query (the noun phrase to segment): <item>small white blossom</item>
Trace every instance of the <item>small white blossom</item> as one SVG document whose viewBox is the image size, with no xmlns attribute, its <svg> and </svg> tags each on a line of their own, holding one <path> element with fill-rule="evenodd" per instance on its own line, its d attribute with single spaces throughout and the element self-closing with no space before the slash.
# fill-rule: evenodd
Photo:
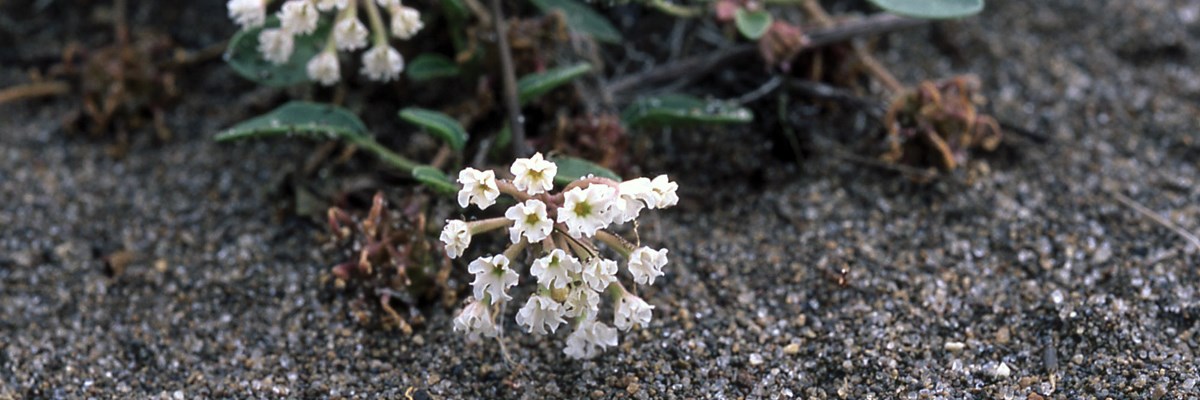
<svg viewBox="0 0 1200 400">
<path fill-rule="evenodd" d="M 481 335 L 485 337 L 493 337 L 497 336 L 498 331 L 490 314 L 486 305 L 480 301 L 473 301 L 466 306 L 454 320 L 454 331 L 461 331 L 466 332 L 470 341 L 477 341 Z"/>
<path fill-rule="evenodd" d="M 316 0 L 316 7 L 321 11 L 329 11 L 335 8 L 340 9 L 338 10 L 345 9 L 349 4 L 349 0 Z"/>
<path fill-rule="evenodd" d="M 547 296 L 539 295 L 532 295 L 525 305 L 519 310 L 516 316 L 517 323 L 526 327 L 526 332 L 542 335 L 547 333 L 546 328 L 549 328 L 550 333 L 554 333 L 559 325 L 567 322 L 562 318 L 563 314 L 562 306 Z"/>
<path fill-rule="evenodd" d="M 414 36 L 417 32 L 423 28 L 423 23 L 420 18 L 420 13 L 414 8 L 399 5 L 389 9 L 392 17 L 390 26 L 393 35 L 400 39 L 405 40 L 409 39 Z"/>
<path fill-rule="evenodd" d="M 664 208 L 671 207 L 677 204 L 679 199 L 677 194 L 678 184 L 669 180 L 666 175 L 658 175 L 652 182 L 653 191 L 658 194 L 658 203 L 650 208 Z"/>
<path fill-rule="evenodd" d="M 655 250 L 648 247 L 640 247 L 632 252 L 629 257 L 628 264 L 628 269 L 637 284 L 648 284 L 653 285 L 656 277 L 664 275 L 662 269 L 667 263 L 667 249 Z"/>
<path fill-rule="evenodd" d="M 577 238 L 581 236 L 589 237 L 594 235 L 596 231 L 605 227 L 611 223 L 610 210 L 614 202 L 616 190 L 610 186 L 599 184 L 592 184 L 585 189 L 576 187 L 564 193 L 564 206 L 558 209 L 557 220 L 567 226 L 569 235 Z"/>
<path fill-rule="evenodd" d="M 259 43 L 258 50 L 262 54 L 264 59 L 276 65 L 286 63 L 291 57 L 294 47 L 294 40 L 292 35 L 280 29 L 263 29 L 259 35 Z"/>
<path fill-rule="evenodd" d="M 581 276 L 582 280 L 592 289 L 598 292 L 602 292 L 607 289 L 608 285 L 617 280 L 616 276 L 618 268 L 618 264 L 615 261 L 598 257 L 593 257 L 586 262 L 582 269 Z"/>
<path fill-rule="evenodd" d="M 333 32 L 335 45 L 338 50 L 356 50 L 365 47 L 367 43 L 368 31 L 365 25 L 357 17 L 350 17 L 341 20 L 336 23 Z"/>
<path fill-rule="evenodd" d="M 572 288 L 563 304 L 564 306 L 564 316 L 574 318 L 585 314 L 589 319 L 594 317 L 599 312 L 599 294 L 586 285 L 578 285 Z"/>
<path fill-rule="evenodd" d="M 383 82 L 387 82 L 398 78 L 404 67 L 404 61 L 399 52 L 385 44 L 375 46 L 363 54 L 362 63 L 363 61 L 362 74 L 373 80 Z"/>
<path fill-rule="evenodd" d="M 535 153 L 532 157 L 516 159 L 509 170 L 514 175 L 513 184 L 517 189 L 533 195 L 548 191 L 553 188 L 553 180 L 557 172 L 557 165 L 547 160 L 544 160 L 541 153 Z"/>
<path fill-rule="evenodd" d="M 462 255 L 471 242 L 472 236 L 467 223 L 461 220 L 448 220 L 441 233 L 440 240 L 444 243 L 446 254 L 452 259 Z"/>
<path fill-rule="evenodd" d="M 311 33 L 316 30 L 319 13 L 310 0 L 290 0 L 284 3 L 278 14 L 281 27 L 284 31 L 296 35 L 306 35 Z"/>
<path fill-rule="evenodd" d="M 326 51 L 310 59 L 306 67 L 307 74 L 311 80 L 319 82 L 326 86 L 334 85 L 340 78 L 340 71 L 337 57 L 335 53 L 331 51 Z"/>
<path fill-rule="evenodd" d="M 619 183 L 618 188 L 618 198 L 614 204 L 613 208 L 614 216 L 614 222 L 623 223 L 636 219 L 642 209 L 648 206 L 656 206 L 659 202 L 659 194 L 653 190 L 652 181 L 643 177 Z"/>
<path fill-rule="evenodd" d="M 626 332 L 636 324 L 644 326 L 648 325 L 652 317 L 652 306 L 639 297 L 629 294 L 625 294 L 618 302 L 617 308 L 614 313 L 614 325 L 619 329 Z"/>
<path fill-rule="evenodd" d="M 229 16 L 243 29 L 248 29 L 260 26 L 265 22 L 266 6 L 263 0 L 229 0 L 227 5 Z"/>
<path fill-rule="evenodd" d="M 458 181 L 462 186 L 458 194 L 458 202 L 461 207 L 465 208 L 470 204 L 475 204 L 481 209 L 485 209 L 491 205 L 494 204 L 500 193 L 496 183 L 494 172 L 490 170 L 484 171 L 477 170 L 473 168 L 466 168 L 459 172 Z"/>
<path fill-rule="evenodd" d="M 593 357 L 605 348 L 615 346 L 619 343 L 616 329 L 609 327 L 603 323 L 592 320 L 586 320 L 581 322 L 574 332 L 567 339 L 567 345 L 563 352 L 572 358 L 581 359 L 585 359 Z"/>
<path fill-rule="evenodd" d="M 562 288 L 567 286 L 572 280 L 569 274 L 579 274 L 581 267 L 580 262 L 574 257 L 559 249 L 555 249 L 546 256 L 538 259 L 533 262 L 529 272 L 536 277 L 539 285 L 548 288 Z"/>
<path fill-rule="evenodd" d="M 472 283 L 475 298 L 481 301 L 485 299 L 485 294 L 490 295 L 492 304 L 511 300 L 511 296 L 506 293 L 507 289 L 515 285 L 518 281 L 518 274 L 509 267 L 510 262 L 507 257 L 501 254 L 488 257 L 481 257 L 468 265 L 468 272 L 475 274 L 475 279 Z"/>
<path fill-rule="evenodd" d="M 535 199 L 529 199 L 523 203 L 519 203 L 508 209 L 505 214 L 506 218 L 514 222 L 509 229 L 511 243 L 518 243 L 523 234 L 529 243 L 537 243 L 547 238 L 553 228 L 553 221 L 548 217 L 546 206 L 542 201 Z"/>
</svg>

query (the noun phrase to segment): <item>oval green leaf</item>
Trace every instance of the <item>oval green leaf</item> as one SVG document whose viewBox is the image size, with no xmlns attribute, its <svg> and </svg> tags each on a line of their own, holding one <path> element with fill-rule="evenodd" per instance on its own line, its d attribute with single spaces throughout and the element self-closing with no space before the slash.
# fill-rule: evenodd
<svg viewBox="0 0 1200 400">
<path fill-rule="evenodd" d="M 224 56 L 227 63 L 242 77 L 261 84 L 274 87 L 284 87 L 309 82 L 306 69 L 307 62 L 322 50 L 330 31 L 329 23 L 323 19 L 319 22 L 316 31 L 311 34 L 295 37 L 293 53 L 286 63 L 277 65 L 263 59 L 258 49 L 259 43 L 259 35 L 263 29 L 277 28 L 279 24 L 277 17 L 271 16 L 262 27 L 239 31 L 231 40 Z"/>
<path fill-rule="evenodd" d="M 457 185 L 443 172 L 431 166 L 418 166 L 412 170 L 412 175 L 414 179 L 439 193 L 448 194 L 455 194 L 458 190 Z"/>
<path fill-rule="evenodd" d="M 407 76 L 414 81 L 425 81 L 440 78 L 453 77 L 458 76 L 461 72 L 460 68 L 454 61 L 440 54 L 428 53 L 418 55 L 407 67 L 406 72 Z"/>
<path fill-rule="evenodd" d="M 599 177 L 603 177 L 617 180 L 621 180 L 620 176 L 608 169 L 586 160 L 579 158 L 567 156 L 555 156 L 550 159 L 558 168 L 554 180 L 557 185 L 566 185 L 572 182 L 590 174 Z"/>
<path fill-rule="evenodd" d="M 933 19 L 950 19 L 967 17 L 981 12 L 984 6 L 983 0 L 868 0 L 882 9 L 895 14 L 918 18 Z"/>
<path fill-rule="evenodd" d="M 629 127 L 648 126 L 678 126 L 700 124 L 744 123 L 753 121 L 753 112 L 732 102 L 713 100 L 704 100 L 684 95 L 673 94 L 639 99 L 625 109 L 622 113 L 622 120 Z"/>
<path fill-rule="evenodd" d="M 535 6 L 544 13 L 548 14 L 556 10 L 563 12 L 569 27 L 576 32 L 590 36 L 601 42 L 614 43 L 619 43 L 623 40 L 620 32 L 604 17 L 588 6 L 575 0 L 532 0 Z"/>
<path fill-rule="evenodd" d="M 399 116 L 404 120 L 424 128 L 430 133 L 440 138 L 445 141 L 456 151 L 461 151 L 468 139 L 468 134 L 458 121 L 451 117 L 442 113 L 431 110 L 413 107 L 403 109 L 399 112 Z"/>
<path fill-rule="evenodd" d="M 518 81 L 518 93 L 519 103 L 523 105 L 540 96 L 591 71 L 591 65 L 587 63 L 581 63 L 575 65 L 556 68 L 539 73 L 530 74 L 523 77 Z"/>
<path fill-rule="evenodd" d="M 253 138 L 297 135 L 325 139 L 341 138 L 356 141 L 369 137 L 369 132 L 363 122 L 351 112 L 343 108 L 325 104 L 300 101 L 292 101 L 266 114 L 240 123 L 219 133 L 216 137 L 217 142 L 222 142 Z"/>
<path fill-rule="evenodd" d="M 735 13 L 735 24 L 740 33 L 745 37 L 752 40 L 757 40 L 765 34 L 773 22 L 773 18 L 771 14 L 765 10 L 749 11 L 743 8 L 738 8 Z"/>
</svg>

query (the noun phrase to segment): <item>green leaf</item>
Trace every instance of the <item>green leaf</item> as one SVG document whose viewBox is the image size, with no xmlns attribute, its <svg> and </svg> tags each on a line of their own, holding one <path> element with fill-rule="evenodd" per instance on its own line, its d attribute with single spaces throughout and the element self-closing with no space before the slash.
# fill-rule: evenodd
<svg viewBox="0 0 1200 400">
<path fill-rule="evenodd" d="M 620 32 L 604 17 L 586 5 L 574 0 L 532 0 L 535 6 L 548 15 L 555 10 L 561 10 L 565 16 L 569 27 L 577 32 L 591 36 L 599 41 L 610 43 L 619 43 L 623 40 Z"/>
<path fill-rule="evenodd" d="M 753 115 L 751 111 L 732 102 L 713 100 L 708 101 L 684 95 L 673 94 L 639 99 L 624 110 L 622 114 L 622 119 L 626 125 L 631 127 L 652 125 L 659 126 L 674 126 L 696 124 L 743 123 L 753 121 Z"/>
<path fill-rule="evenodd" d="M 565 156 L 557 156 L 550 159 L 555 163 L 558 168 L 557 173 L 554 179 L 555 183 L 561 185 L 565 185 L 589 174 L 616 180 L 622 180 L 619 176 L 610 170 L 589 161 L 575 157 Z"/>
<path fill-rule="evenodd" d="M 443 172 L 431 166 L 423 166 L 416 167 L 412 171 L 412 176 L 418 181 L 436 191 L 445 194 L 455 194 L 458 190 L 457 185 Z"/>
<path fill-rule="evenodd" d="M 765 10 L 749 11 L 743 8 L 738 8 L 735 13 L 735 24 L 740 33 L 745 37 L 752 40 L 756 40 L 765 34 L 773 22 L 773 16 Z"/>
<path fill-rule="evenodd" d="M 530 74 L 523 77 L 518 81 L 519 104 L 523 105 L 536 98 L 591 71 L 591 65 L 587 63 L 581 63 L 575 65 L 557 68 L 538 73 Z"/>
<path fill-rule="evenodd" d="M 330 24 L 325 20 L 319 21 L 316 31 L 308 35 L 294 37 L 294 51 L 286 63 L 277 65 L 264 59 L 258 50 L 259 42 L 259 35 L 263 29 L 277 28 L 279 24 L 278 18 L 271 16 L 262 27 L 239 31 L 230 41 L 224 57 L 233 70 L 243 77 L 261 84 L 274 87 L 284 87 L 309 82 L 306 69 L 307 63 L 311 58 L 323 50 L 326 39 L 330 32 Z"/>
<path fill-rule="evenodd" d="M 425 81 L 438 78 L 453 77 L 461 73 L 459 66 L 450 59 L 442 55 L 433 53 L 419 54 L 407 67 L 406 72 L 407 76 L 414 81 Z"/>
<path fill-rule="evenodd" d="M 413 107 L 409 107 L 400 111 L 399 116 L 404 120 L 424 128 L 431 133 L 447 142 L 454 150 L 461 151 L 468 139 L 468 134 L 458 121 L 445 114 L 431 110 Z"/>
<path fill-rule="evenodd" d="M 984 6 L 983 0 L 868 0 L 882 9 L 892 13 L 912 17 L 930 19 L 949 19 L 967 17 L 981 12 Z"/>
<path fill-rule="evenodd" d="M 325 104 L 299 101 L 292 101 L 266 114 L 240 123 L 219 133 L 216 137 L 217 142 L 233 141 L 244 139 L 280 136 L 304 135 L 316 138 L 339 138 L 358 141 L 369 138 L 369 132 L 361 120 L 346 109 Z"/>
</svg>

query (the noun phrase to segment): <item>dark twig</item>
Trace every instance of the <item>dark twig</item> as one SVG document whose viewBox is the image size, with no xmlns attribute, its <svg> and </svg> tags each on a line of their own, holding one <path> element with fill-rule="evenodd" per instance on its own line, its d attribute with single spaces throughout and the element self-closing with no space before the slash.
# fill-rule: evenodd
<svg viewBox="0 0 1200 400">
<path fill-rule="evenodd" d="M 513 157 L 518 158 L 527 156 L 529 152 L 525 138 L 524 123 L 521 113 L 518 98 L 515 69 L 507 34 L 508 28 L 501 9 L 500 0 L 490 0 L 490 4 L 496 32 L 501 62 L 504 97 L 510 124 Z"/>
<path fill-rule="evenodd" d="M 715 52 L 692 57 L 661 65 L 649 71 L 631 75 L 614 81 L 606 88 L 612 93 L 618 93 L 647 85 L 688 75 L 702 75 L 729 61 L 750 55 L 756 50 L 756 45 L 748 43 L 720 49 Z M 807 33 L 809 40 L 806 48 L 816 48 L 858 37 L 881 34 L 925 24 L 927 21 L 893 15 L 887 13 L 851 21 L 844 22 L 829 28 L 813 30 Z"/>
</svg>

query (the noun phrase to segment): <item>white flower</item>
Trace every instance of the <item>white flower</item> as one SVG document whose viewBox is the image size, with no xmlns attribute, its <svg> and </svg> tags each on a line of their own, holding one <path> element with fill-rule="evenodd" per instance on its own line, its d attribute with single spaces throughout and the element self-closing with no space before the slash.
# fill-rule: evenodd
<svg viewBox="0 0 1200 400">
<path fill-rule="evenodd" d="M 265 3 L 261 0 L 229 0 L 227 6 L 229 15 L 242 29 L 248 29 L 260 26 L 264 23 L 266 11 Z"/>
<path fill-rule="evenodd" d="M 357 17 L 349 17 L 337 22 L 333 31 L 335 45 L 338 50 L 356 50 L 360 48 L 365 47 L 367 43 L 368 31 L 364 24 Z"/>
<path fill-rule="evenodd" d="M 639 297 L 629 294 L 625 294 L 618 302 L 617 308 L 614 313 L 614 325 L 619 329 L 623 331 L 628 331 L 635 323 L 644 326 L 648 325 L 652 317 L 652 306 Z"/>
<path fill-rule="evenodd" d="M 310 0 L 290 0 L 284 3 L 278 14 L 280 21 L 281 27 L 285 32 L 289 32 L 296 35 L 306 35 L 311 33 L 316 30 L 319 13 Z"/>
<path fill-rule="evenodd" d="M 599 294 L 586 285 L 577 285 L 569 292 L 564 304 L 564 316 L 572 318 L 587 315 L 589 319 L 593 318 L 599 312 Z"/>
<path fill-rule="evenodd" d="M 562 317 L 563 311 L 559 303 L 548 297 L 540 295 L 532 295 L 525 305 L 519 310 L 516 316 L 517 323 L 526 327 L 527 332 L 543 335 L 547 333 L 546 328 L 549 328 L 550 333 L 554 333 L 559 325 L 567 322 Z"/>
<path fill-rule="evenodd" d="M 345 9 L 349 4 L 349 0 L 316 0 L 316 7 L 321 11 L 329 11 L 335 8 L 339 9 Z"/>
<path fill-rule="evenodd" d="M 466 168 L 459 172 L 458 183 L 462 184 L 462 188 L 458 194 L 458 201 L 461 207 L 465 208 L 470 204 L 475 204 L 481 209 L 485 209 L 491 205 L 494 204 L 500 193 L 496 183 L 494 172 L 490 170 L 484 171 L 480 171 L 473 168 Z"/>
<path fill-rule="evenodd" d="M 326 51 L 310 59 L 306 67 L 307 73 L 310 79 L 321 83 L 326 86 L 332 85 L 338 81 L 340 77 L 340 73 L 338 61 L 335 53 L 331 51 Z"/>
<path fill-rule="evenodd" d="M 414 8 L 398 5 L 389 9 L 392 16 L 390 27 L 393 35 L 400 39 L 405 40 L 409 39 L 414 36 L 417 32 L 423 28 L 423 24 L 420 18 L 420 13 Z"/>
<path fill-rule="evenodd" d="M 567 338 L 567 345 L 563 352 L 572 358 L 581 359 L 592 358 L 605 348 L 618 345 L 617 330 L 602 323 L 592 320 L 586 320 L 581 322 L 574 332 Z"/>
<path fill-rule="evenodd" d="M 472 237 L 467 223 L 461 220 L 448 220 L 441 233 L 440 239 L 445 245 L 445 250 L 448 256 L 453 259 L 463 254 L 466 248 L 470 245 Z"/>
<path fill-rule="evenodd" d="M 542 201 L 535 199 L 530 199 L 522 203 L 517 204 L 507 210 L 504 217 L 514 222 L 509 229 L 511 243 L 518 243 L 522 235 L 531 243 L 537 243 L 547 238 L 553 228 L 553 221 L 548 217 L 546 207 Z"/>
<path fill-rule="evenodd" d="M 592 184 L 585 189 L 575 187 L 564 194 L 564 206 L 558 209 L 557 220 L 567 226 L 569 235 L 577 238 L 581 236 L 589 237 L 594 235 L 596 231 L 605 227 L 611 223 L 610 210 L 614 202 L 616 190 L 610 186 L 601 184 Z"/>
<path fill-rule="evenodd" d="M 651 208 L 664 208 L 671 207 L 677 204 L 679 199 L 676 192 L 678 187 L 677 183 L 670 181 L 666 175 L 658 175 L 652 182 L 653 191 L 657 193 L 659 197 L 657 204 L 653 204 Z"/>
<path fill-rule="evenodd" d="M 532 195 L 548 191 L 553 188 L 553 180 L 557 172 L 557 165 L 547 160 L 544 160 L 541 153 L 536 153 L 530 158 L 525 158 L 517 159 L 511 166 L 510 171 L 515 177 L 512 184 L 518 189 Z"/>
<path fill-rule="evenodd" d="M 664 275 L 662 268 L 667 264 L 667 249 L 655 250 L 648 247 L 640 247 L 632 252 L 629 257 L 628 270 L 634 278 L 634 281 L 640 284 L 648 284 L 653 285 L 655 278 Z"/>
<path fill-rule="evenodd" d="M 481 257 L 468 265 L 468 272 L 475 274 L 475 279 L 472 283 L 475 298 L 482 301 L 485 297 L 485 292 L 490 295 L 492 304 L 510 300 L 512 299 L 505 291 L 518 283 L 518 274 L 509 267 L 510 262 L 507 257 L 501 254 L 490 257 Z"/>
<path fill-rule="evenodd" d="M 562 288 L 567 286 L 572 280 L 569 274 L 579 274 L 581 267 L 580 262 L 574 257 L 559 249 L 554 249 L 550 254 L 534 261 L 530 269 L 530 273 L 536 277 L 539 285 L 548 288 Z"/>
<path fill-rule="evenodd" d="M 643 208 L 650 206 L 657 206 L 660 197 L 658 193 L 653 190 L 652 181 L 643 177 L 619 183 L 618 190 L 619 195 L 613 207 L 614 216 L 614 222 L 621 223 L 627 222 L 637 218 Z"/>
<path fill-rule="evenodd" d="M 486 305 L 480 301 L 471 301 L 454 320 L 454 331 L 464 331 L 468 336 L 469 340 L 474 341 L 478 340 L 481 335 L 487 337 L 496 337 L 498 332 Z"/>
<path fill-rule="evenodd" d="M 293 36 L 289 33 L 285 32 L 280 29 L 263 29 L 259 35 L 259 43 L 258 50 L 262 54 L 264 59 L 276 65 L 286 63 L 292 55 L 294 44 Z"/>
<path fill-rule="evenodd" d="M 394 49 L 387 45 L 377 45 L 364 53 L 362 73 L 372 80 L 383 82 L 387 82 L 394 79 L 397 79 L 404 68 L 404 61 L 400 54 Z"/>
<path fill-rule="evenodd" d="M 617 280 L 616 275 L 618 269 L 618 265 L 615 261 L 598 257 L 593 257 L 583 266 L 581 274 L 582 279 L 589 287 L 598 292 L 602 292 L 613 282 Z"/>
</svg>

